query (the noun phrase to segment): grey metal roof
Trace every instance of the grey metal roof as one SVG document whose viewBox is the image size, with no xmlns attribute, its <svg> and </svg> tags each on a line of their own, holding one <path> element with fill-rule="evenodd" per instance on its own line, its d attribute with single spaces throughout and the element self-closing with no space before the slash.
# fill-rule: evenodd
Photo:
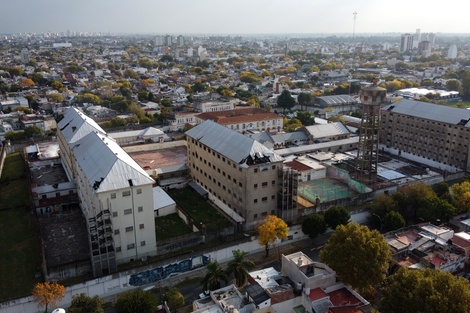
<svg viewBox="0 0 470 313">
<path fill-rule="evenodd" d="M 335 123 L 321 124 L 317 124 L 310 126 L 305 126 L 305 130 L 312 135 L 314 139 L 316 139 L 335 136 L 340 135 L 348 134 L 350 133 L 348 129 L 340 122 L 333 122 Z"/>
<path fill-rule="evenodd" d="M 64 117 L 58 124 L 58 128 L 63 135 L 67 143 L 70 144 L 76 141 L 90 133 L 96 131 L 105 134 L 105 131 L 92 119 L 88 117 L 82 112 L 76 108 L 72 107 L 67 109 L 64 113 Z"/>
<path fill-rule="evenodd" d="M 354 103 L 358 103 L 360 102 L 356 99 L 348 95 L 332 95 L 330 96 L 325 96 L 317 97 L 320 101 L 320 103 L 323 102 L 328 106 L 337 106 Z"/>
<path fill-rule="evenodd" d="M 269 296 L 263 288 L 256 282 L 254 283 L 249 285 L 245 287 L 245 290 L 249 296 L 253 299 L 253 302 L 257 305 L 261 304 L 262 303 L 270 298 Z"/>
<path fill-rule="evenodd" d="M 244 164 L 249 157 L 261 156 L 268 157 L 272 163 L 273 162 L 281 161 L 284 159 L 267 148 L 262 144 L 242 134 L 209 120 L 194 127 L 186 132 L 187 136 L 196 140 L 233 161 L 239 164 Z"/>
<path fill-rule="evenodd" d="M 458 108 L 418 101 L 405 99 L 398 102 L 383 107 L 382 110 L 416 117 L 429 120 L 455 125 L 460 124 L 470 128 L 470 110 Z"/>
<path fill-rule="evenodd" d="M 103 134 L 92 132 L 74 143 L 72 149 L 77 162 L 84 173 L 90 185 L 93 186 L 96 193 L 119 189 L 129 188 L 131 180 L 133 186 L 145 185 L 154 183 L 154 181 L 129 155 L 112 139 Z"/>
<path fill-rule="evenodd" d="M 304 132 L 300 131 L 295 131 L 297 132 L 283 133 L 279 133 L 271 136 L 275 143 L 284 142 L 290 140 L 306 140 L 309 138 L 308 137 Z"/>
</svg>

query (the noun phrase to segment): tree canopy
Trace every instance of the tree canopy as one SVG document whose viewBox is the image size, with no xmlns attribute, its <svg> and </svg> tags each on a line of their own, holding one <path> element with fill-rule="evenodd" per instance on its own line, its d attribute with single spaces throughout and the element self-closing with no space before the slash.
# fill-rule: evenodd
<svg viewBox="0 0 470 313">
<path fill-rule="evenodd" d="M 69 313 L 104 313 L 103 304 L 104 302 L 99 296 L 89 297 L 86 293 L 82 293 L 74 296 L 72 300 L 71 305 L 67 311 Z"/>
<path fill-rule="evenodd" d="M 164 296 L 166 301 L 167 301 L 168 306 L 172 309 L 178 309 L 184 306 L 185 302 L 184 296 L 182 294 L 178 288 L 174 287 L 166 291 Z"/>
<path fill-rule="evenodd" d="M 344 225 L 348 223 L 350 218 L 350 215 L 347 209 L 343 207 L 339 206 L 332 206 L 326 210 L 324 214 L 324 219 L 328 227 L 329 227 L 334 230 L 338 225 Z"/>
<path fill-rule="evenodd" d="M 45 312 L 48 312 L 48 306 L 56 306 L 58 301 L 62 299 L 65 293 L 65 287 L 62 285 L 55 282 L 46 282 L 42 283 L 38 282 L 34 287 L 32 291 L 32 295 L 38 302 L 41 307 L 45 307 Z"/>
<path fill-rule="evenodd" d="M 287 110 L 291 110 L 295 105 L 296 103 L 295 99 L 291 96 L 291 93 L 287 90 L 285 90 L 278 96 L 277 101 L 277 105 L 282 108 L 283 108 L 283 111 Z"/>
<path fill-rule="evenodd" d="M 265 222 L 258 227 L 258 232 L 259 234 L 258 241 L 261 246 L 265 246 L 266 256 L 268 256 L 269 252 L 269 244 L 273 244 L 276 239 L 281 239 L 287 237 L 288 233 L 288 225 L 280 218 L 276 216 L 272 215 L 268 215 Z"/>
<path fill-rule="evenodd" d="M 302 225 L 302 232 L 308 235 L 310 237 L 309 238 L 313 239 L 319 235 L 325 233 L 327 229 L 327 225 L 324 219 L 324 216 L 320 214 L 315 213 L 309 215 L 303 220 Z"/>
<path fill-rule="evenodd" d="M 406 222 L 402 215 L 398 212 L 394 211 L 390 211 L 384 216 L 383 220 L 383 224 L 382 226 L 384 231 L 390 231 L 402 228 L 406 225 Z"/>
<path fill-rule="evenodd" d="M 139 288 L 133 290 L 122 293 L 118 296 L 116 300 L 115 307 L 117 313 L 124 313 L 147 312 L 156 312 L 159 302 L 159 300 L 156 294 L 150 291 L 145 291 Z"/>
<path fill-rule="evenodd" d="M 228 275 L 234 274 L 235 278 L 236 286 L 239 287 L 243 287 L 247 283 L 248 273 L 251 270 L 256 266 L 253 261 L 245 259 L 247 252 L 239 250 L 232 250 L 233 258 L 228 263 L 226 271 L 227 271 Z"/>
<path fill-rule="evenodd" d="M 460 214 L 461 213 L 468 212 L 470 209 L 470 182 L 464 181 L 464 182 L 452 185 L 450 189 L 453 198 L 456 206 Z"/>
<path fill-rule="evenodd" d="M 207 272 L 202 281 L 202 283 L 204 291 L 209 290 L 215 290 L 221 288 L 221 284 L 222 280 L 225 284 L 227 284 L 229 280 L 226 271 L 223 270 L 216 259 L 208 263 L 206 267 Z"/>
<path fill-rule="evenodd" d="M 366 290 L 381 283 L 385 277 L 385 273 L 389 265 L 391 254 L 390 248 L 382 235 L 376 230 L 369 230 L 368 226 L 363 226 L 356 223 L 349 223 L 346 225 L 339 225 L 323 248 L 320 254 L 321 261 L 325 263 L 332 268 L 343 282 L 361 290 Z"/>
<path fill-rule="evenodd" d="M 452 274 L 439 270 L 431 269 L 420 270 L 401 268 L 397 273 L 387 278 L 382 289 L 382 298 L 380 302 L 380 312 L 385 313 L 420 313 L 437 312 L 441 313 L 470 312 L 470 282 L 465 278 L 453 276 Z"/>
</svg>

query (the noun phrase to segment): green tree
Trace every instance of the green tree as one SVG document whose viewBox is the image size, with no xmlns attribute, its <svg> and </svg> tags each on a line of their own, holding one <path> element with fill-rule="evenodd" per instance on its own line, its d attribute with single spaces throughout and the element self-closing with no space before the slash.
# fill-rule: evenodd
<svg viewBox="0 0 470 313">
<path fill-rule="evenodd" d="M 178 288 L 174 287 L 166 291 L 164 297 L 170 309 L 178 309 L 184 306 L 185 302 L 184 296 L 182 294 Z"/>
<path fill-rule="evenodd" d="M 303 220 L 302 225 L 302 232 L 307 235 L 312 239 L 316 238 L 318 235 L 323 234 L 325 233 L 327 229 L 327 225 L 324 219 L 324 216 L 320 214 L 315 213 L 309 215 Z"/>
<path fill-rule="evenodd" d="M 207 272 L 202 281 L 204 291 L 209 290 L 213 290 L 220 289 L 222 280 L 226 285 L 229 280 L 226 272 L 222 269 L 217 260 L 213 260 L 208 263 L 206 267 Z"/>
<path fill-rule="evenodd" d="M 287 237 L 288 233 L 288 225 L 280 218 L 274 215 L 268 215 L 265 222 L 261 224 L 258 228 L 258 235 L 259 233 L 258 241 L 260 245 L 265 247 L 266 257 L 269 255 L 269 245 L 274 243 L 276 239 L 281 239 Z"/>
<path fill-rule="evenodd" d="M 199 81 L 197 82 L 193 85 L 191 87 L 193 92 L 202 92 L 206 90 L 206 85 Z"/>
<path fill-rule="evenodd" d="M 470 70 L 465 70 L 460 73 L 461 84 L 461 88 L 462 96 L 466 99 L 470 99 Z"/>
<path fill-rule="evenodd" d="M 53 102 L 58 103 L 63 101 L 63 96 L 61 94 L 57 93 L 53 93 L 49 95 L 49 97 Z"/>
<path fill-rule="evenodd" d="M 323 248 L 320 254 L 321 261 L 325 263 L 332 268 L 343 282 L 362 291 L 376 286 L 384 280 L 386 271 L 389 265 L 391 254 L 390 248 L 382 235 L 376 230 L 369 230 L 368 226 L 363 226 L 356 223 L 349 223 L 346 225 L 339 225 Z"/>
<path fill-rule="evenodd" d="M 284 130 L 287 132 L 292 132 L 296 130 L 298 128 L 302 126 L 302 124 L 300 120 L 296 118 L 289 119 L 285 118 L 284 119 Z"/>
<path fill-rule="evenodd" d="M 43 132 L 38 126 L 32 125 L 34 126 L 29 126 L 25 128 L 24 133 L 27 138 L 30 138 L 42 136 Z"/>
<path fill-rule="evenodd" d="M 450 189 L 455 204 L 460 214 L 461 213 L 469 212 L 470 208 L 470 182 L 466 181 L 464 181 L 464 182 L 452 185 Z"/>
<path fill-rule="evenodd" d="M 248 276 L 248 272 L 253 269 L 255 265 L 253 261 L 245 259 L 247 252 L 239 250 L 232 250 L 233 258 L 228 263 L 226 272 L 227 271 L 228 275 L 234 274 L 235 278 L 236 286 L 240 288 L 244 286 L 247 282 Z"/>
<path fill-rule="evenodd" d="M 419 217 L 423 219 L 432 223 L 447 222 L 451 218 L 457 214 L 457 211 L 455 207 L 447 201 L 436 196 L 435 197 L 424 200 L 424 202 L 418 209 L 417 213 Z"/>
<path fill-rule="evenodd" d="M 103 306 L 104 302 L 99 296 L 89 297 L 86 293 L 82 293 L 74 296 L 72 300 L 71 305 L 67 311 L 69 313 L 104 313 Z"/>
<path fill-rule="evenodd" d="M 349 222 L 350 216 L 350 215 L 347 209 L 343 207 L 339 206 L 332 206 L 326 210 L 324 214 L 324 219 L 327 226 L 334 230 L 339 225 L 345 225 Z"/>
<path fill-rule="evenodd" d="M 156 312 L 159 302 L 159 300 L 156 294 L 150 291 L 144 291 L 139 288 L 133 290 L 122 293 L 118 296 L 116 300 L 115 307 L 117 313 L 124 313 L 147 312 Z"/>
<path fill-rule="evenodd" d="M 62 91 L 64 88 L 64 86 L 62 82 L 58 81 L 54 81 L 51 83 L 51 87 L 58 91 Z"/>
<path fill-rule="evenodd" d="M 20 67 L 15 67 L 8 69 L 9 74 L 13 77 L 14 76 L 22 76 L 24 72 Z"/>
<path fill-rule="evenodd" d="M 124 71 L 124 77 L 134 79 L 138 79 L 139 76 L 138 73 L 130 69 L 128 69 Z"/>
<path fill-rule="evenodd" d="M 397 273 L 387 278 L 382 289 L 382 298 L 380 302 L 380 313 L 420 313 L 437 312 L 441 313 L 470 312 L 470 284 L 468 280 L 464 278 L 455 276 L 447 272 L 433 269 L 418 270 L 401 268 Z"/>
<path fill-rule="evenodd" d="M 291 110 L 295 105 L 295 100 L 291 95 L 291 93 L 287 90 L 285 90 L 278 96 L 277 101 L 277 105 L 282 108 L 283 108 L 284 113 L 286 109 L 289 110 Z"/>
<path fill-rule="evenodd" d="M 387 213 L 383 219 L 383 229 L 386 231 L 391 231 L 402 228 L 406 225 L 405 219 L 403 217 L 399 212 L 393 211 L 391 211 Z"/>
<path fill-rule="evenodd" d="M 303 93 L 303 92 L 299 94 L 297 100 L 301 107 L 302 110 L 303 108 L 303 106 L 309 104 L 312 98 L 311 94 L 309 93 Z"/>
<path fill-rule="evenodd" d="M 306 111 L 297 111 L 296 118 L 305 126 L 310 126 L 315 124 L 315 119 L 314 114 Z"/>
<path fill-rule="evenodd" d="M 450 79 L 452 80 L 448 80 L 445 85 L 446 89 L 453 91 L 461 91 L 461 85 L 459 81 L 455 79 Z"/>
</svg>

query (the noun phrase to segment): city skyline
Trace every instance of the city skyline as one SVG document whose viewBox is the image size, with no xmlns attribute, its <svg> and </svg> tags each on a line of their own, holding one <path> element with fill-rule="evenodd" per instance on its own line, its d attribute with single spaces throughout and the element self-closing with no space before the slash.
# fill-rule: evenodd
<svg viewBox="0 0 470 313">
<path fill-rule="evenodd" d="M 0 33 L 28 33 L 53 32 L 64 33 L 68 30 L 75 32 L 187 34 L 187 33 L 214 34 L 281 34 L 285 33 L 312 34 L 326 34 L 333 33 L 352 34 L 354 25 L 353 13 L 358 12 L 355 27 L 356 34 L 367 33 L 412 33 L 419 29 L 423 32 L 448 33 L 470 33 L 470 20 L 466 18 L 466 11 L 460 2 L 459 10 L 452 6 L 444 6 L 436 0 L 427 1 L 425 8 L 421 3 L 399 0 L 393 2 L 357 0 L 353 2 L 342 0 L 326 1 L 293 0 L 288 3 L 280 0 L 237 0 L 229 0 L 222 2 L 211 0 L 187 0 L 165 1 L 137 0 L 132 2 L 103 0 L 98 1 L 84 0 L 77 3 L 55 0 L 42 1 L 26 0 L 0 0 Z"/>
</svg>

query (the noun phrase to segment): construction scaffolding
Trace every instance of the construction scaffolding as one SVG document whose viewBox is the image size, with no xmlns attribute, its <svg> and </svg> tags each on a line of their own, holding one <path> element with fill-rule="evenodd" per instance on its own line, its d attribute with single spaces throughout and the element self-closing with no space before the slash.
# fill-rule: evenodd
<svg viewBox="0 0 470 313">
<path fill-rule="evenodd" d="M 297 196 L 299 180 L 300 173 L 296 170 L 289 168 L 283 168 L 278 171 L 279 184 L 278 193 L 278 209 L 279 215 L 284 221 L 288 222 L 292 222 L 296 220 L 298 216 L 298 210 Z"/>
</svg>

